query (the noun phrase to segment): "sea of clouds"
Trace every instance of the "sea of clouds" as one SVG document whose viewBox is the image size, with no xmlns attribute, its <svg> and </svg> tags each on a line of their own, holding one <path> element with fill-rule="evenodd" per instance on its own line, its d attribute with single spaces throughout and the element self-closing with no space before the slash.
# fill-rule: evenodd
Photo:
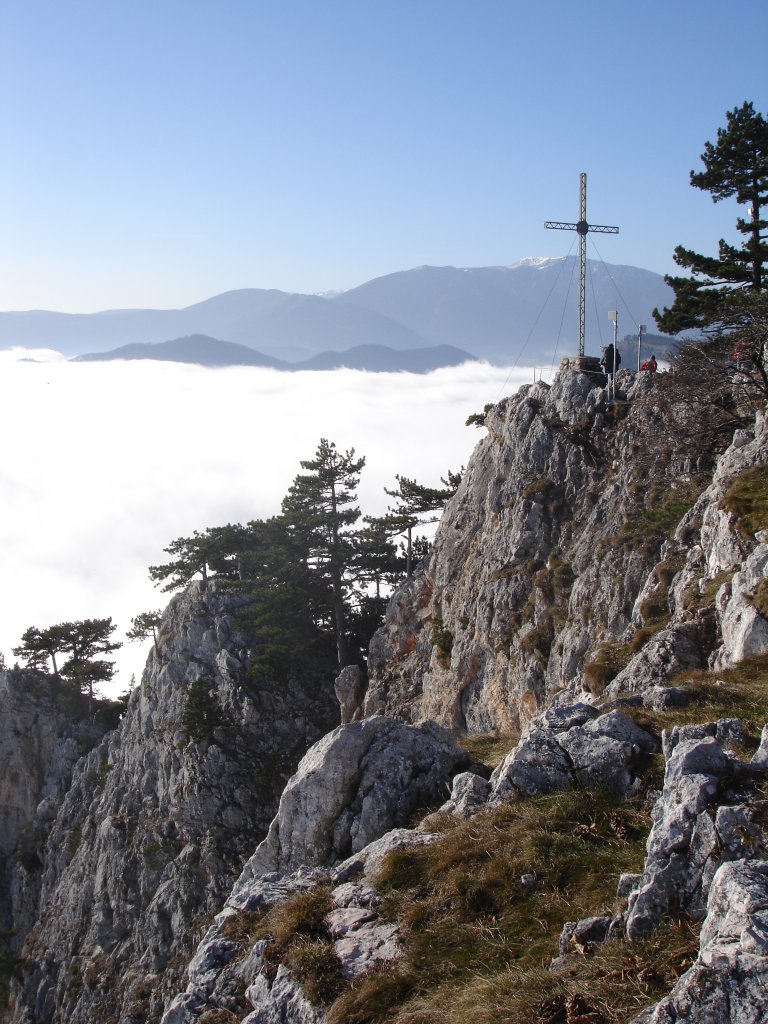
<svg viewBox="0 0 768 1024">
<path fill-rule="evenodd" d="M 119 640 L 137 612 L 164 607 L 171 595 L 159 591 L 148 578 L 147 565 L 165 562 L 164 547 L 172 540 L 204 528 L 274 515 L 303 460 L 312 457 L 322 436 L 367 458 L 358 493 L 363 514 L 382 514 L 389 502 L 383 487 L 394 487 L 397 472 L 435 486 L 448 469 L 459 470 L 484 432 L 464 426 L 468 416 L 533 381 L 534 370 L 471 363 L 422 375 L 371 373 L 347 370 L 292 373 L 246 367 L 215 369 L 152 361 L 71 363 L 54 352 L 0 350 L 3 455 L 0 461 L 0 546 L 3 584 L 0 593 L 0 649 L 9 665 L 24 629 L 75 619 L 113 616 Z M 141 676 L 148 645 L 126 644 L 116 655 L 118 672 L 108 691 L 117 694 Z"/>
</svg>

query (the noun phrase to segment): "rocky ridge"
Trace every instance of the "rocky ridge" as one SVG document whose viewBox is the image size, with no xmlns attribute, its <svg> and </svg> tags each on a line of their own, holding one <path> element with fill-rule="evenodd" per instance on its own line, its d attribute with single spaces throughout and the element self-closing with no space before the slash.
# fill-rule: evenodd
<svg viewBox="0 0 768 1024">
<path fill-rule="evenodd" d="M 337 972 L 342 989 L 397 961 L 409 941 L 399 922 L 382 911 L 379 878 L 393 852 L 439 845 L 450 821 L 478 821 L 501 807 L 579 788 L 652 803 L 652 825 L 641 870 L 618 879 L 619 909 L 565 924 L 552 977 L 574 957 L 624 936 L 636 944 L 673 911 L 702 922 L 699 954 L 666 995 L 635 1018 L 634 1024 L 713 1020 L 755 1024 L 768 1015 L 765 798 L 768 733 L 750 758 L 750 726 L 733 717 L 678 724 L 692 690 L 671 677 L 711 666 L 721 671 L 768 650 L 768 630 L 759 599 L 768 561 L 767 535 L 748 531 L 727 499 L 733 479 L 768 462 L 768 430 L 759 415 L 753 433 L 739 432 L 706 481 L 673 451 L 666 466 L 643 459 L 650 433 L 662 437 L 650 374 L 623 374 L 624 397 L 611 407 L 589 376 L 565 371 L 550 388 L 537 383 L 495 407 L 457 495 L 445 510 L 429 564 L 392 597 L 384 626 L 371 643 L 368 690 L 363 696 L 358 674 L 336 684 L 344 723 L 305 754 L 267 829 L 267 801 L 213 743 L 175 747 L 183 689 L 203 669 L 214 676 L 219 698 L 239 721 L 253 721 L 239 675 L 247 656 L 216 584 L 186 593 L 167 612 L 163 643 L 184 648 L 173 677 L 150 659 L 148 691 L 134 697 L 125 722 L 77 771 L 54 824 L 43 875 L 44 914 L 25 947 L 27 969 L 14 1020 L 30 1024 L 45 1020 L 162 1020 L 164 1024 L 244 1020 L 249 1024 L 332 1021 L 336 989 L 317 989 L 317 958 Z M 171 847 L 155 878 L 134 875 L 110 834 L 113 813 L 135 814 L 139 797 L 157 828 L 139 823 L 139 845 L 163 840 Z M 464 754 L 451 737 L 521 730 L 492 775 Z M 182 973 L 192 936 L 192 909 L 218 912 Z M 312 931 L 276 940 L 283 914 L 301 907 Z M 295 747 L 311 740 L 305 694 L 296 694 L 295 717 L 305 708 Z M 570 1020 L 579 1005 L 553 1001 L 546 1024 Z M 658 791 L 649 790 L 649 770 L 660 747 L 666 767 Z M 156 739 L 151 772 L 141 765 L 136 738 Z M 80 822 L 83 860 L 61 850 Z M 108 972 L 125 970 L 118 997 L 104 995 Z M 662 513 L 663 529 L 640 529 L 650 505 Z M 290 717 L 270 693 L 263 719 Z M 86 780 L 95 773 L 105 774 L 98 795 Z M 140 906 L 127 912 L 122 902 L 138 891 Z M 74 963 L 80 987 L 61 975 Z M 533 873 L 519 879 L 523 890 L 538 885 Z M 441 810 L 417 821 L 424 804 Z M 88 875 L 95 855 L 102 874 Z"/>
<path fill-rule="evenodd" d="M 553 703 L 595 698 L 644 690 L 676 672 L 713 664 L 722 667 L 765 648 L 766 623 L 747 598 L 762 577 L 768 552 L 761 540 L 743 534 L 721 502 L 730 479 L 768 459 L 768 431 L 759 415 L 755 435 L 740 430 L 701 494 L 701 476 L 663 440 L 664 410 L 654 405 L 651 374 L 620 374 L 625 399 L 610 406 L 588 374 L 561 371 L 551 388 L 540 382 L 499 403 L 487 415 L 488 436 L 477 446 L 458 491 L 445 510 L 428 565 L 392 597 L 383 626 L 371 643 L 365 714 L 387 713 L 411 722 L 427 716 L 460 733 L 514 730 Z M 606 674 L 601 657 L 623 644 L 624 666 Z M 715 602 L 699 599 L 722 576 Z M 667 520 L 669 535 L 655 526 L 660 511 Z"/>
</svg>

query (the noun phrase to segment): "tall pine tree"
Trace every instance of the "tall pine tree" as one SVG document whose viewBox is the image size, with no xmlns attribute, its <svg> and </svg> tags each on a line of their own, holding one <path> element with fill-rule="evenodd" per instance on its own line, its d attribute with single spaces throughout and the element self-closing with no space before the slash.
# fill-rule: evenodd
<svg viewBox="0 0 768 1024">
<path fill-rule="evenodd" d="M 360 510 L 356 505 L 359 474 L 365 464 L 365 458 L 355 458 L 354 448 L 342 454 L 334 444 L 323 437 L 313 459 L 299 463 L 306 472 L 296 476 L 282 504 L 283 517 L 295 536 L 303 542 L 307 553 L 307 565 L 322 579 L 327 580 L 330 590 L 339 669 L 350 663 L 346 616 L 346 600 L 349 583 L 349 570 L 355 559 L 354 527 L 360 517 Z"/>
<path fill-rule="evenodd" d="M 691 272 L 692 277 L 679 277 L 667 275 L 665 279 L 676 293 L 672 307 L 653 311 L 656 322 L 663 332 L 671 334 L 688 329 L 718 328 L 734 305 L 738 306 L 741 291 L 761 292 L 766 286 L 766 265 L 768 261 L 767 221 L 760 215 L 768 200 L 768 123 L 760 112 L 756 113 L 751 102 L 746 102 L 740 107 L 726 113 L 726 128 L 718 129 L 716 143 L 707 142 L 701 158 L 705 170 L 690 173 L 691 185 L 710 193 L 714 203 L 731 197 L 748 206 L 747 218 L 737 218 L 736 227 L 746 237 L 740 248 L 720 239 L 717 257 L 708 257 L 678 245 L 674 252 L 674 260 L 681 267 Z"/>
</svg>

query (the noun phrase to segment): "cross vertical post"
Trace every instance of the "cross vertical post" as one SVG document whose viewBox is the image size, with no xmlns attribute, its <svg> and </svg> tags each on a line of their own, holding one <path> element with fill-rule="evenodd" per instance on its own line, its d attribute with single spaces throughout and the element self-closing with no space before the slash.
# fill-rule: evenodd
<svg viewBox="0 0 768 1024">
<path fill-rule="evenodd" d="M 546 229 L 573 230 L 577 231 L 579 238 L 579 356 L 583 356 L 585 347 L 586 297 L 586 237 L 589 231 L 614 234 L 619 233 L 619 228 L 614 226 L 598 225 L 592 225 L 587 222 L 586 203 L 587 174 L 583 171 L 580 175 L 580 188 L 579 221 L 575 223 L 546 221 L 544 225 Z"/>
</svg>

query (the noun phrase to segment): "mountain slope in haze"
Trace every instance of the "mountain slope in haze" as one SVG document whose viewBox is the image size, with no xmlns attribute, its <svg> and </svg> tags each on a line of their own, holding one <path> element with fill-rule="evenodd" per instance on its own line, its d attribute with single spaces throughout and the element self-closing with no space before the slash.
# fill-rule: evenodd
<svg viewBox="0 0 768 1024">
<path fill-rule="evenodd" d="M 324 352 L 299 364 L 293 364 L 289 369 L 300 369 L 331 370 L 343 367 L 378 372 L 393 372 L 404 371 L 414 373 L 425 373 L 442 367 L 457 366 L 470 361 L 477 361 L 476 357 L 465 351 L 450 345 L 440 345 L 400 351 L 377 345 L 363 345 L 354 347 L 344 352 Z"/>
<path fill-rule="evenodd" d="M 353 304 L 338 306 L 318 296 L 285 293 L 276 290 L 244 289 L 221 294 L 180 310 L 113 310 L 90 314 L 71 314 L 41 311 L 0 313 L 0 346 L 49 347 L 70 356 L 88 352 L 107 351 L 122 345 L 162 343 L 168 339 L 201 334 L 254 348 L 272 357 L 294 361 L 309 357 L 329 348 L 349 347 L 359 343 L 383 344 L 393 348 L 417 348 L 430 344 L 411 329 L 375 311 L 363 309 Z"/>
<path fill-rule="evenodd" d="M 258 352 L 245 346 L 216 339 L 205 335 L 197 334 L 158 343 L 136 343 L 122 346 L 107 352 L 88 353 L 76 356 L 72 361 L 79 362 L 90 362 L 120 360 L 149 360 L 188 363 L 210 367 L 219 367 L 237 365 L 264 366 L 285 369 L 289 364 Z"/>
<path fill-rule="evenodd" d="M 72 358 L 76 362 L 94 362 L 120 360 L 143 360 L 168 361 L 212 367 L 241 366 L 263 366 L 286 371 L 313 370 L 326 370 L 346 368 L 377 372 L 401 372 L 424 373 L 445 366 L 453 366 L 477 359 L 469 353 L 451 346 L 435 346 L 405 350 L 397 350 L 381 345 L 354 346 L 345 352 L 326 351 L 303 361 L 292 363 L 270 357 L 245 346 L 223 341 L 204 335 L 193 335 L 160 343 L 131 344 L 103 353 L 89 353 Z"/>
<path fill-rule="evenodd" d="M 380 277 L 334 297 L 288 293 L 276 290 L 248 289 L 226 292 L 180 310 L 114 310 L 91 314 L 68 314 L 40 311 L 0 313 L 0 346 L 48 347 L 69 355 L 109 351 L 124 345 L 161 343 L 184 336 L 205 335 L 254 349 L 268 357 L 295 363 L 328 351 L 343 351 L 363 345 L 410 351 L 436 345 L 452 345 L 498 364 L 539 364 L 576 351 L 578 340 L 578 267 L 575 257 L 529 259 L 510 267 L 423 267 Z M 588 268 L 587 323 L 587 352 L 594 355 L 613 338 L 607 310 L 619 309 L 619 334 L 635 333 L 640 322 L 652 326 L 652 308 L 670 305 L 673 295 L 660 275 L 633 267 L 613 266 L 590 260 Z"/>
<path fill-rule="evenodd" d="M 426 266 L 377 278 L 332 299 L 337 304 L 353 303 L 395 318 L 430 341 L 466 347 L 492 362 L 503 363 L 518 359 L 524 363 L 576 351 L 578 344 L 578 262 L 574 256 L 557 259 L 533 258 L 508 267 L 459 268 Z M 613 338 L 607 310 L 618 309 L 620 333 L 633 333 L 640 322 L 652 326 L 652 309 L 670 304 L 674 296 L 661 275 L 640 268 L 610 265 L 589 259 L 587 283 L 587 351 L 595 355 Z"/>
</svg>

